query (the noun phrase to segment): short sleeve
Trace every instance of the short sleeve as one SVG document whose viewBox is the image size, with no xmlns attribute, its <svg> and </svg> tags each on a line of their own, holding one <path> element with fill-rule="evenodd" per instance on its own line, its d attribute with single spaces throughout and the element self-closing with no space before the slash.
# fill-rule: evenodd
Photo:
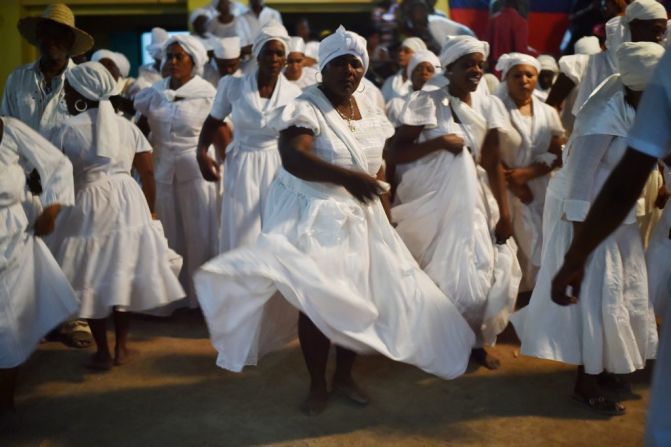
<svg viewBox="0 0 671 447">
<path fill-rule="evenodd" d="M 584 74 L 589 57 L 590 56 L 580 54 L 576 55 L 571 55 L 560 58 L 559 63 L 560 73 L 564 74 L 568 78 L 577 85 L 580 83 Z"/>
<path fill-rule="evenodd" d="M 658 65 L 651 81 L 643 95 L 636 115 L 636 119 L 627 141 L 628 145 L 638 151 L 653 157 L 663 158 L 671 154 L 671 81 L 668 73 L 671 68 L 671 52 L 667 52 Z"/>
<path fill-rule="evenodd" d="M 130 134 L 130 138 L 133 143 L 133 148 L 135 153 L 152 152 L 153 149 L 150 143 L 137 126 L 131 123 L 126 120 L 128 131 Z"/>
<path fill-rule="evenodd" d="M 510 127 L 509 115 L 505 106 L 501 100 L 497 97 L 492 95 L 488 95 L 485 100 L 482 112 L 487 122 L 487 127 L 489 130 L 494 129 L 506 129 Z"/>
<path fill-rule="evenodd" d="M 398 118 L 400 124 L 411 126 L 424 126 L 428 128 L 435 128 L 437 125 L 437 113 L 436 104 L 432 92 L 422 91 L 413 92 L 403 108 Z"/>
<path fill-rule="evenodd" d="M 210 115 L 214 118 L 222 121 L 229 116 L 232 111 L 232 105 L 230 92 L 240 81 L 241 78 L 230 76 L 225 76 L 219 80 L 217 87 L 215 99 L 212 105 Z"/>
<path fill-rule="evenodd" d="M 299 98 L 283 107 L 279 107 L 271 112 L 268 121 L 268 126 L 278 132 L 285 130 L 291 127 L 299 127 L 308 129 L 316 136 L 320 134 L 320 126 L 316 108 L 305 100 Z"/>
<path fill-rule="evenodd" d="M 565 131 L 558 113 L 556 109 L 544 103 L 541 103 L 546 112 L 547 124 L 553 136 L 565 136 Z"/>
</svg>

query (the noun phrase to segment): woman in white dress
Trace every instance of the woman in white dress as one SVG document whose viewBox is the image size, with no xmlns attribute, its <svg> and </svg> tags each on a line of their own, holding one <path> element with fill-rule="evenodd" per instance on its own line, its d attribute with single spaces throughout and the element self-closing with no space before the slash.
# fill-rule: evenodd
<svg viewBox="0 0 671 447">
<path fill-rule="evenodd" d="M 14 409 L 14 396 L 19 367 L 32 353 L 40 340 L 52 329 L 77 313 L 78 303 L 68 281 L 40 237 L 52 232 L 60 207 L 74 204 L 72 166 L 68 160 L 46 140 L 19 120 L 8 117 L 1 117 L 0 122 L 0 419 L 0 430 Z M 39 173 L 42 189 L 40 200 L 44 209 L 35 222 L 29 222 L 22 204 L 25 198 L 26 177 L 34 170 Z"/>
<path fill-rule="evenodd" d="M 540 100 L 534 93 L 541 66 L 537 59 L 531 56 L 519 53 L 511 53 L 500 56 L 496 69 L 500 72 L 504 82 L 499 89 L 498 96 L 505 105 L 513 129 L 512 136 L 501 148 L 508 189 L 510 193 L 510 205 L 515 239 L 518 247 L 518 257 L 523 274 L 520 292 L 529 292 L 533 289 L 541 258 L 542 238 L 542 220 L 546 189 L 552 171 L 561 165 L 561 147 L 563 143 L 563 129 L 557 111 Z"/>
<path fill-rule="evenodd" d="M 657 44 L 646 42 L 626 42 L 618 49 L 617 56 L 620 73 L 609 77 L 590 98 L 577 117 L 571 139 L 565 149 L 564 167 L 551 179 L 547 192 L 543 226 L 543 257 L 536 285 L 529 306 L 514 314 L 512 321 L 521 341 L 521 353 L 579 366 L 574 389 L 574 397 L 596 411 L 613 415 L 624 414 L 624 406 L 608 397 L 603 386 L 617 385 L 612 374 L 628 374 L 645 367 L 646 360 L 655 357 L 657 345 L 657 330 L 649 297 L 644 252 L 634 210 L 620 227 L 594 251 L 586 267 L 577 305 L 561 306 L 553 302 L 550 295 L 552 278 L 562 264 L 575 229 L 585 218 L 602 185 L 627 148 L 626 137 L 634 121 L 639 98 L 665 49 Z"/>
<path fill-rule="evenodd" d="M 447 41 L 440 55 L 441 65 L 446 69 L 443 87 L 414 93 L 405 106 L 400 118 L 402 124 L 388 153 L 389 161 L 398 165 L 407 164 L 396 191 L 397 204 L 392 210 L 392 219 L 399 234 L 423 269 L 448 297 L 453 300 L 478 337 L 477 345 L 473 350 L 473 359 L 488 368 L 499 368 L 500 361 L 485 351 L 484 346 L 494 344 L 497 335 L 506 327 L 509 314 L 513 309 L 521 276 L 512 234 L 512 225 L 498 141 L 508 132 L 510 124 L 504 106 L 498 98 L 478 90 L 489 45 L 470 36 L 458 36 Z"/>
<path fill-rule="evenodd" d="M 294 317 L 299 319 L 298 334 L 311 380 L 310 393 L 303 409 L 309 414 L 317 414 L 326 407 L 328 395 L 325 375 L 330 343 L 337 345 L 337 364 L 332 387 L 358 403 L 365 404 L 369 399 L 353 380 L 351 372 L 356 353 L 378 352 L 392 359 L 412 364 L 443 378 L 453 378 L 465 372 L 474 335 L 455 307 L 419 268 L 388 221 L 379 197 L 385 186 L 375 178 L 382 178 L 382 149 L 393 128 L 376 106 L 365 101 L 365 95 L 355 93 L 368 65 L 365 38 L 341 28 L 321 42 L 319 54 L 322 83 L 308 89 L 296 100 L 278 112 L 269 125 L 280 131 L 280 149 L 283 164 L 270 188 L 268 204 L 264 211 L 263 231 L 254 245 L 231 251 L 205 264 L 196 275 L 196 284 L 213 343 L 219 354 L 217 365 L 237 372 L 250 362 L 249 355 L 258 352 L 259 340 L 280 330 L 274 322 L 263 318 L 271 297 L 278 291 L 283 295 L 279 298 L 295 307 Z"/>
<path fill-rule="evenodd" d="M 154 148 L 156 188 L 156 213 L 164 228 L 170 247 L 183 257 L 184 265 L 179 279 L 187 292 L 190 307 L 198 306 L 191 278 L 198 267 L 217 253 L 218 235 L 218 198 L 216 185 L 207 182 L 201 177 L 196 159 L 196 149 L 201 128 L 213 103 L 216 91 L 212 85 L 199 76 L 207 59 L 206 51 L 198 39 L 192 36 L 175 36 L 168 40 L 164 47 L 165 68 L 169 73 L 169 77 L 140 92 L 135 99 L 135 109 L 145 117 L 151 132 L 151 142 Z"/>
<path fill-rule="evenodd" d="M 207 152 L 218 129 L 224 125 L 224 120 L 230 116 L 234 130 L 232 143 L 227 147 L 224 160 L 224 179 L 223 198 L 221 208 L 220 253 L 254 242 L 261 231 L 262 223 L 262 212 L 268 200 L 268 189 L 281 162 L 277 146 L 278 132 L 267 125 L 269 114 L 294 100 L 301 92 L 300 88 L 288 81 L 282 73 L 286 60 L 286 50 L 289 37 L 285 28 L 277 23 L 263 28 L 254 43 L 253 51 L 258 63 L 258 70 L 243 77 L 224 77 L 218 87 L 216 98 L 209 115 L 203 125 L 198 145 L 198 161 L 203 176 L 206 180 L 218 181 L 220 176 L 218 166 Z"/>
<path fill-rule="evenodd" d="M 164 236 L 152 223 L 151 211 L 153 207 L 155 187 L 152 172 L 151 146 L 135 125 L 115 113 L 109 98 L 117 92 L 117 83 L 103 65 L 97 62 L 87 62 L 77 66 L 66 74 L 65 100 L 72 117 L 54 130 L 50 140 L 73 162 L 76 196 L 74 206 L 63 211 L 59 217 L 58 228 L 47 241 L 56 259 L 71 283 L 80 302 L 79 317 L 88 319 L 97 348 L 88 365 L 92 369 L 106 370 L 125 362 L 130 352 L 128 348 L 129 313 L 159 308 L 184 297 L 184 292 L 168 261 L 168 247 Z M 113 315 L 116 339 L 113 359 L 108 346 L 106 325 L 109 315 Z M 136 168 L 140 176 L 145 195 L 130 174 L 132 167 Z"/>
</svg>

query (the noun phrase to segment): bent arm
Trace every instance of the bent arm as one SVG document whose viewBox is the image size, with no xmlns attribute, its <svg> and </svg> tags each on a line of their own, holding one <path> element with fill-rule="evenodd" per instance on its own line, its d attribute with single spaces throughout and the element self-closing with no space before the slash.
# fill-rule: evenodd
<svg viewBox="0 0 671 447">
<path fill-rule="evenodd" d="M 447 150 L 453 153 L 459 153 L 463 148 L 463 141 L 460 137 L 451 134 L 438 137 L 420 143 L 416 142 L 425 126 L 417 126 L 403 125 L 397 129 L 396 134 L 388 150 L 385 154 L 385 158 L 389 163 L 398 164 L 409 163 L 420 159 L 435 151 L 442 150 Z"/>
<path fill-rule="evenodd" d="M 153 166 L 153 159 L 152 152 L 149 151 L 143 152 L 136 153 L 133 161 L 133 165 L 140 177 L 143 192 L 147 201 L 148 206 L 151 213 L 154 214 L 155 204 L 156 187 Z"/>
</svg>

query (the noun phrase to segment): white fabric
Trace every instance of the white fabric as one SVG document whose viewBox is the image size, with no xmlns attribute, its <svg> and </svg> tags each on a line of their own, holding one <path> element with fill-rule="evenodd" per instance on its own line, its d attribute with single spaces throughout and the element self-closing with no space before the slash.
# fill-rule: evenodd
<svg viewBox="0 0 671 447">
<path fill-rule="evenodd" d="M 209 326 L 213 343 L 219 354 L 217 365 L 238 372 L 247 364 L 255 364 L 259 357 L 270 349 L 280 347 L 295 334 L 296 310 L 281 320 L 273 308 L 287 303 L 306 314 L 334 344 L 363 353 L 376 351 L 392 359 L 412 364 L 443 378 L 454 378 L 465 371 L 473 341 L 473 334 L 451 303 L 420 270 L 390 225 L 378 200 L 366 205 L 359 203 L 340 186 L 303 181 L 280 169 L 270 189 L 271 200 L 265 210 L 263 232 L 255 244 L 223 255 L 204 265 L 195 277 L 202 307 Z M 325 99 L 311 102 L 321 92 L 313 86 L 302 98 L 289 104 L 271 124 L 279 130 L 292 126 L 306 127 L 314 132 L 315 153 L 327 161 L 346 168 L 363 169 L 373 176 L 380 167 L 385 139 L 393 134 L 393 129 L 378 110 L 356 96 L 363 119 L 354 123 L 356 131 L 352 133 L 332 107 L 322 110 Z M 276 291 L 282 292 L 283 299 L 276 295 L 271 299 Z M 359 160 L 368 161 L 362 168 Z"/>
<path fill-rule="evenodd" d="M 421 63 L 427 62 L 432 65 L 436 69 L 435 73 L 439 73 L 441 67 L 439 58 L 435 54 L 429 50 L 419 50 L 414 53 L 409 62 L 406 71 L 406 76 L 410 79 L 415 68 Z"/>
<path fill-rule="evenodd" d="M 661 217 L 656 226 L 650 239 L 646 256 L 646 262 L 648 273 L 648 280 L 650 300 L 653 304 L 656 315 L 661 318 L 666 315 L 667 309 L 671 300 L 671 265 L 668 261 L 671 257 L 671 201 L 668 200 Z"/>
<path fill-rule="evenodd" d="M 206 25 L 206 30 L 213 35 L 220 38 L 237 37 L 240 39 L 240 46 L 243 47 L 252 44 L 255 34 L 253 34 L 247 22 L 240 17 L 234 17 L 232 21 L 227 23 L 222 23 L 217 14 L 208 21 Z"/>
<path fill-rule="evenodd" d="M 302 71 L 301 76 L 299 79 L 292 81 L 288 81 L 295 85 L 302 90 L 307 88 L 318 83 L 320 79 L 320 74 L 315 68 L 311 67 L 302 67 Z"/>
<path fill-rule="evenodd" d="M 154 148 L 154 168 L 157 185 L 156 196 L 156 212 L 163 225 L 170 247 L 183 257 L 185 265 L 179 278 L 193 305 L 197 305 L 192 284 L 192 275 L 199 266 L 216 254 L 218 242 L 217 190 L 216 185 L 203 179 L 196 160 L 196 150 L 202 126 L 212 106 L 216 91 L 208 82 L 196 76 L 177 90 L 169 90 L 169 78 L 158 83 L 152 88 L 143 90 L 136 98 L 134 104 L 137 111 L 147 117 L 151 132 L 151 141 Z"/>
<path fill-rule="evenodd" d="M 3 116 L 2 121 L 4 126 L 0 150 L 0 319 L 0 368 L 13 368 L 24 362 L 35 348 L 42 337 L 59 324 L 76 313 L 78 304 L 70 285 L 41 239 L 34 236 L 30 230 L 31 225 L 20 203 L 24 200 L 24 187 L 26 176 L 35 168 L 39 173 L 43 190 L 41 200 L 45 206 L 58 203 L 64 206 L 72 205 L 74 201 L 72 177 L 72 167 L 67 158 L 42 137 L 19 120 Z"/>
<path fill-rule="evenodd" d="M 261 29 L 270 24 L 273 23 L 283 24 L 282 18 L 280 12 L 274 9 L 264 5 L 258 17 L 256 15 L 251 9 L 247 9 L 244 13 L 240 14 L 239 18 L 244 21 L 248 30 L 249 30 L 251 39 L 250 44 Z"/>
<path fill-rule="evenodd" d="M 402 112 L 405 106 L 406 101 L 411 97 L 411 93 L 401 97 L 396 97 L 387 103 L 385 109 L 386 115 L 388 119 L 396 129 L 402 125 L 400 118 Z"/>
<path fill-rule="evenodd" d="M 98 101 L 98 107 L 97 120 L 95 124 L 95 145 L 96 155 L 100 157 L 115 158 L 119 149 L 119 130 L 117 126 L 116 113 L 109 98 L 119 93 L 117 82 L 106 68 L 98 62 L 85 62 L 69 70 L 66 75 L 66 79 L 72 88 L 86 98 L 93 101 Z"/>
<path fill-rule="evenodd" d="M 81 306 L 79 316 L 83 318 L 104 318 L 111 314 L 114 306 L 130 311 L 143 311 L 161 307 L 184 297 L 184 292 L 168 261 L 168 246 L 162 234 L 156 232 L 146 200 L 138 184 L 130 175 L 136 153 L 151 152 L 151 146 L 136 126 L 121 116 L 112 116 L 117 134 L 118 148 L 112 157 L 102 158 L 98 156 L 96 129 L 101 111 L 94 109 L 71 118 L 56 130 L 51 140 L 73 163 L 76 197 L 74 206 L 64 209 L 59 215 L 55 231 L 45 240 L 73 287 Z"/>
<path fill-rule="evenodd" d="M 483 76 L 483 81 L 487 88 L 487 91 L 491 94 L 495 94 L 496 90 L 497 91 L 500 84 L 499 80 L 494 74 L 490 73 L 485 73 Z"/>
<path fill-rule="evenodd" d="M 358 88 L 358 91 L 361 91 L 362 95 L 365 96 L 370 103 L 376 106 L 380 112 L 384 113 L 385 108 L 385 104 L 384 97 L 380 89 L 371 81 L 367 78 L 363 77 Z"/>
<path fill-rule="evenodd" d="M 166 30 L 162 28 L 156 27 L 151 30 L 151 39 L 149 43 L 146 48 L 147 52 L 155 59 L 160 59 L 163 49 L 164 44 L 170 37 Z"/>
<path fill-rule="evenodd" d="M 496 70 L 501 72 L 501 80 L 505 79 L 509 70 L 518 65 L 528 65 L 534 67 L 539 74 L 541 67 L 539 60 L 532 56 L 526 54 L 513 52 L 501 55 L 498 60 L 496 66 Z"/>
<path fill-rule="evenodd" d="M 635 91 L 644 91 L 653 74 L 655 68 L 665 51 L 664 47 L 656 43 L 650 42 L 624 42 L 618 49 L 616 53 L 620 74 L 621 82 L 626 86 Z"/>
<path fill-rule="evenodd" d="M 265 44 L 271 41 L 277 41 L 283 44 L 286 56 L 290 38 L 286 29 L 286 28 L 279 23 L 275 22 L 271 22 L 259 30 L 254 39 L 252 50 L 254 58 L 257 59 Z"/>
<path fill-rule="evenodd" d="M 100 49 L 93 53 L 90 60 L 98 63 L 102 59 L 108 59 L 112 61 L 116 65 L 119 70 L 121 77 L 124 78 L 128 77 L 130 72 L 130 64 L 127 58 L 121 53 L 116 52 L 105 49 Z"/>
<path fill-rule="evenodd" d="M 617 68 L 615 55 L 609 51 L 606 51 L 590 56 L 581 81 L 577 88 L 578 92 L 572 110 L 574 116 L 577 116 L 580 109 L 585 103 L 589 97 L 604 80 L 617 72 Z"/>
<path fill-rule="evenodd" d="M 197 8 L 192 11 L 189 16 L 189 24 L 193 26 L 193 25 L 197 18 L 203 16 L 207 18 L 208 20 L 215 16 L 216 13 L 211 9 L 209 8 Z"/>
<path fill-rule="evenodd" d="M 162 59 L 165 64 L 165 54 L 169 46 L 176 43 L 187 53 L 191 56 L 193 63 L 193 68 L 192 75 L 202 74 L 203 68 L 209 59 L 207 52 L 200 39 L 191 35 L 177 35 L 169 38 L 165 43 L 163 47 Z"/>
<path fill-rule="evenodd" d="M 134 100 L 138 93 L 144 89 L 150 87 L 163 79 L 161 73 L 154 68 L 154 63 L 152 63 L 143 65 L 138 68 L 138 76 L 129 91 L 129 97 Z"/>
<path fill-rule="evenodd" d="M 537 60 L 540 65 L 540 71 L 544 70 L 553 72 L 554 73 L 559 73 L 559 67 L 557 62 L 553 56 L 545 54 L 541 54 L 537 59 Z"/>
<path fill-rule="evenodd" d="M 498 334 L 505 328 L 516 299 L 521 278 L 521 271 L 516 256 L 517 247 L 511 237 L 503 246 L 494 243 L 493 230 L 499 218 L 498 206 L 489 187 L 484 170 L 477 166 L 482 144 L 488 131 L 509 128 L 505 108 L 498 98 L 485 94 L 471 94 L 472 107 L 449 95 L 446 89 L 414 92 L 399 118 L 404 125 L 424 126 L 419 141 L 424 141 L 447 134 L 456 134 L 464 138 L 466 147 L 472 148 L 473 155 L 466 149 L 456 156 L 446 151 L 434 152 L 408 165 L 396 190 L 396 194 L 400 204 L 392 208 L 392 219 L 400 236 L 422 268 L 448 297 L 452 299 L 475 333 L 479 346 L 494 343 Z M 452 110 L 456 113 L 462 125 L 455 122 Z"/>
<path fill-rule="evenodd" d="M 241 42 L 240 37 L 236 36 L 231 37 L 218 38 L 214 47 L 214 54 L 216 58 L 221 59 L 235 59 L 240 57 L 241 53 Z"/>
<path fill-rule="evenodd" d="M 423 40 L 417 37 L 408 37 L 402 41 L 401 46 L 403 48 L 407 48 L 415 52 L 423 50 L 427 50 L 427 47 Z"/>
<path fill-rule="evenodd" d="M 305 51 L 305 55 L 313 59 L 318 63 L 319 63 L 319 49 L 320 43 L 317 41 L 311 41 L 306 43 Z"/>
<path fill-rule="evenodd" d="M 575 43 L 574 50 L 575 54 L 589 55 L 598 53 L 602 51 L 599 43 L 599 39 L 595 36 L 586 36 L 581 38 Z"/>
<path fill-rule="evenodd" d="M 364 69 L 364 74 L 368 70 L 369 62 L 366 39 L 358 34 L 351 31 L 347 31 L 341 24 L 335 32 L 321 41 L 319 45 L 319 53 L 318 57 L 319 71 L 323 71 L 324 67 L 332 60 L 343 55 L 353 55 L 361 61 Z"/>
<path fill-rule="evenodd" d="M 412 92 L 412 84 L 409 76 L 405 81 L 403 78 L 403 71 L 401 70 L 386 79 L 383 84 L 381 90 L 386 104 L 394 98 L 405 96 Z"/>
<path fill-rule="evenodd" d="M 655 0 L 635 0 L 626 7 L 623 19 L 623 23 L 627 26 L 634 20 L 640 20 L 644 21 L 651 20 L 667 19 L 668 18 L 666 10 L 663 4 Z"/>
<path fill-rule="evenodd" d="M 462 56 L 473 53 L 482 53 L 486 59 L 489 54 L 489 45 L 486 41 L 481 41 L 474 37 L 463 35 L 459 36 L 451 37 L 444 42 L 439 58 L 443 68 L 446 68 Z"/>
<path fill-rule="evenodd" d="M 51 79 L 50 91 L 44 87 L 44 78 L 39 67 L 39 60 L 15 69 L 6 80 L 0 111 L 0 115 L 15 117 L 44 136 L 48 134 L 52 128 L 60 124 L 70 116 L 64 98 L 63 87 L 66 73 L 76 65 L 70 59 L 62 74 Z"/>
<path fill-rule="evenodd" d="M 589 60 L 589 56 L 586 54 L 576 54 L 565 56 L 559 59 L 559 66 L 560 72 L 566 76 L 577 85 L 580 84 Z"/>
<path fill-rule="evenodd" d="M 227 148 L 223 174 L 224 182 L 219 244 L 219 254 L 254 242 L 260 233 L 263 224 L 262 213 L 267 203 L 269 187 L 281 162 L 277 144 L 278 132 L 268 126 L 268 117 L 272 115 L 273 111 L 293 101 L 302 91 L 280 74 L 271 97 L 265 103 L 259 94 L 257 78 L 257 72 L 240 78 L 226 77 L 220 81 L 210 115 L 219 120 L 230 118 L 235 129 L 233 140 Z"/>
<path fill-rule="evenodd" d="M 293 36 L 292 38 L 291 36 L 288 45 L 287 54 L 290 53 L 294 52 L 299 53 L 303 53 L 304 55 L 305 49 L 305 41 L 300 37 Z"/>
<path fill-rule="evenodd" d="M 475 33 L 468 27 L 460 23 L 447 18 L 431 14 L 428 18 L 428 29 L 434 40 L 440 44 L 444 43 L 447 37 L 456 36 L 470 36 L 475 37 Z"/>
</svg>

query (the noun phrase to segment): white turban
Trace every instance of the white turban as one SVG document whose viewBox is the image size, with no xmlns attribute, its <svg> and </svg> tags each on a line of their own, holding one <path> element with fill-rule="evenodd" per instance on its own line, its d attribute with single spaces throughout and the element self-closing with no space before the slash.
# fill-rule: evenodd
<svg viewBox="0 0 671 447">
<path fill-rule="evenodd" d="M 163 49 L 163 64 L 166 64 L 165 53 L 169 46 L 175 43 L 179 44 L 183 49 L 187 53 L 191 56 L 193 63 L 193 69 L 192 74 L 196 75 L 196 74 L 200 75 L 202 73 L 204 65 L 208 62 L 209 58 L 206 49 L 198 37 L 187 35 L 177 35 L 168 39 L 165 43 Z"/>
<path fill-rule="evenodd" d="M 486 58 L 489 54 L 489 45 L 486 41 L 481 41 L 474 37 L 463 35 L 461 36 L 452 36 L 447 38 L 441 51 L 440 60 L 442 67 L 446 68 L 462 56 L 473 53 L 481 53 Z"/>
<path fill-rule="evenodd" d="M 199 8 L 192 11 L 189 17 L 189 24 L 193 25 L 193 24 L 197 18 L 201 16 L 205 16 L 208 20 L 215 16 L 214 15 L 212 10 L 208 8 Z"/>
<path fill-rule="evenodd" d="M 162 54 L 163 45 L 170 37 L 166 30 L 162 28 L 156 27 L 151 30 L 151 39 L 150 43 L 146 48 L 147 52 L 155 59 L 159 59 Z"/>
<path fill-rule="evenodd" d="M 100 49 L 93 53 L 91 57 L 91 61 L 99 62 L 102 59 L 108 59 L 112 61 L 116 65 L 119 70 L 121 77 L 124 78 L 128 77 L 130 70 L 130 64 L 127 58 L 121 53 L 115 52 L 108 50 L 104 49 Z"/>
<path fill-rule="evenodd" d="M 92 61 L 80 64 L 67 71 L 65 75 L 67 81 L 73 89 L 89 100 L 99 102 L 95 128 L 96 132 L 95 139 L 96 155 L 103 157 L 112 158 L 117 154 L 119 143 L 117 117 L 109 98 L 119 93 L 118 84 L 109 71 L 101 63 Z"/>
<path fill-rule="evenodd" d="M 221 59 L 235 59 L 240 57 L 241 53 L 241 43 L 239 37 L 235 36 L 236 37 L 215 38 L 214 50 L 214 54 L 216 58 Z"/>
<path fill-rule="evenodd" d="M 294 52 L 299 53 L 305 53 L 305 49 L 306 45 L 302 37 L 291 37 L 289 41 L 288 47 L 287 54 L 290 53 Z"/>
<path fill-rule="evenodd" d="M 440 61 L 436 55 L 432 52 L 428 50 L 417 50 L 413 55 L 410 60 L 406 69 L 407 78 L 411 78 L 413 72 L 416 67 L 421 63 L 428 62 L 436 68 L 436 71 L 439 71 L 440 67 Z"/>
<path fill-rule="evenodd" d="M 265 25 L 256 36 L 254 40 L 252 50 L 255 59 L 258 57 L 265 44 L 273 40 L 282 43 L 286 53 L 290 39 L 286 28 L 278 22 L 272 21 Z"/>
<path fill-rule="evenodd" d="M 367 70 L 369 65 L 369 58 L 367 50 L 367 44 L 366 39 L 354 32 L 348 31 L 341 25 L 334 33 L 322 40 L 319 46 L 319 70 L 322 71 L 327 64 L 332 60 L 343 55 L 353 55 L 361 61 L 364 69 L 364 74 Z"/>
<path fill-rule="evenodd" d="M 509 70 L 518 65 L 529 65 L 534 67 L 537 71 L 538 74 L 541 69 L 541 65 L 535 57 L 525 54 L 514 52 L 512 53 L 504 54 L 499 58 L 496 66 L 496 70 L 501 72 L 501 80 L 505 79 Z"/>
<path fill-rule="evenodd" d="M 667 19 L 667 13 L 665 8 L 662 4 L 655 0 L 635 0 L 626 7 L 623 22 L 626 26 L 635 20 L 646 20 Z"/>
<path fill-rule="evenodd" d="M 575 54 L 583 54 L 588 55 L 600 53 L 602 51 L 599 43 L 599 39 L 595 36 L 586 36 L 579 39 L 575 44 Z"/>
<path fill-rule="evenodd" d="M 559 67 L 556 60 L 551 55 L 543 54 L 538 57 L 537 59 L 540 65 L 542 71 L 550 71 L 554 73 L 559 73 Z"/>
<path fill-rule="evenodd" d="M 657 64 L 664 54 L 665 50 L 663 46 L 652 42 L 625 42 L 619 48 L 616 53 L 620 72 L 620 79 L 624 85 L 635 91 L 643 91 L 651 78 Z"/>
<path fill-rule="evenodd" d="M 318 62 L 319 60 L 319 46 L 320 46 L 319 42 L 315 41 L 310 41 L 305 44 L 305 49 L 304 53 L 306 56 L 311 58 Z"/>
<path fill-rule="evenodd" d="M 409 37 L 402 42 L 401 46 L 409 49 L 415 52 L 422 50 L 427 50 L 427 46 L 423 40 L 417 37 Z"/>
</svg>

